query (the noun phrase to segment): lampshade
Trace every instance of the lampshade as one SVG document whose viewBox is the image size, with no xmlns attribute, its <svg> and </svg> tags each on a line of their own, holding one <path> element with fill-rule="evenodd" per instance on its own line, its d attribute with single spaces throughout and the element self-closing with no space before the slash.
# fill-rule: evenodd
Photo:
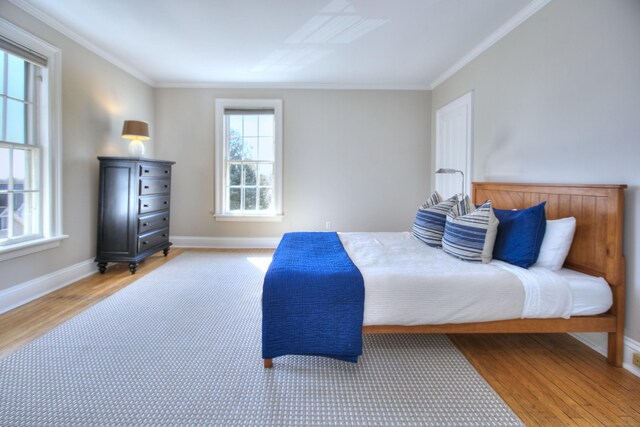
<svg viewBox="0 0 640 427">
<path fill-rule="evenodd" d="M 439 169 L 435 171 L 436 174 L 447 173 L 463 173 L 462 171 L 454 169 L 442 168 Z"/>
<path fill-rule="evenodd" d="M 149 126 L 147 122 L 142 121 L 126 120 L 123 127 L 122 134 L 122 138 L 126 139 L 135 140 L 149 140 Z"/>
</svg>

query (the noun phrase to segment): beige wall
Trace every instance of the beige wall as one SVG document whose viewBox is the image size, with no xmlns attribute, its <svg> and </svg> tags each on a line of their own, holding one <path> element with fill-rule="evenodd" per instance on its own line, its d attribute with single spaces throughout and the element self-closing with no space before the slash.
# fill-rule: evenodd
<svg viewBox="0 0 640 427">
<path fill-rule="evenodd" d="M 155 151 L 157 158 L 177 161 L 173 174 L 171 225 L 173 236 L 226 237 L 278 237 L 287 231 L 324 230 L 326 221 L 332 221 L 334 231 L 384 231 L 409 230 L 418 205 L 424 201 L 430 184 L 429 148 L 431 92 L 416 91 L 185 89 L 157 89 L 155 94 L 156 110 L 154 123 L 156 128 Z M 216 98 L 281 98 L 284 104 L 284 220 L 280 223 L 219 222 L 211 216 L 214 204 L 214 103 Z"/>
<path fill-rule="evenodd" d="M 71 237 L 63 241 L 60 247 L 35 254 L 0 262 L 0 290 L 58 270 L 86 260 L 95 255 L 97 212 L 97 155 L 127 155 L 127 143 L 119 137 L 124 119 L 153 120 L 153 89 L 10 4 L 3 1 L 0 5 L 0 17 L 28 31 L 62 50 L 63 163 L 63 231 Z"/>
<path fill-rule="evenodd" d="M 432 94 L 432 119 L 435 129 L 435 110 L 470 90 L 474 90 L 474 146 L 473 179 L 492 181 L 581 183 L 623 183 L 630 186 L 626 193 L 625 254 L 627 258 L 627 335 L 640 342 L 640 229 L 638 219 L 640 208 L 638 163 L 640 159 L 640 3 L 636 0 L 620 0 L 613 2 L 598 0 L 553 0 L 539 12 L 434 90 Z"/>
</svg>

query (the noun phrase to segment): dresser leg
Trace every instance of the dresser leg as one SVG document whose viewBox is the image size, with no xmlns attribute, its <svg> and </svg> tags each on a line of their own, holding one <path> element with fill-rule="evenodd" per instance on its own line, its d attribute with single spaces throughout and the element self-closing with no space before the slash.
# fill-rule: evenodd
<svg viewBox="0 0 640 427">
<path fill-rule="evenodd" d="M 98 264 L 98 268 L 100 273 L 103 274 L 105 273 L 106 269 L 108 263 L 106 262 L 99 262 Z"/>
<path fill-rule="evenodd" d="M 165 257 L 168 256 L 169 250 L 171 248 L 165 248 L 163 251 L 163 253 Z"/>
<path fill-rule="evenodd" d="M 138 263 L 136 262 L 131 262 L 130 264 L 129 262 L 129 267 L 131 274 L 135 274 L 137 270 L 138 266 Z"/>
</svg>

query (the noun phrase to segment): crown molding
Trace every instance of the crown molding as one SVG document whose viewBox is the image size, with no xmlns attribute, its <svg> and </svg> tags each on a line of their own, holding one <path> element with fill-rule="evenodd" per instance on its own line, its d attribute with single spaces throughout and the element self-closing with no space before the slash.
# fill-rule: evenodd
<svg viewBox="0 0 640 427">
<path fill-rule="evenodd" d="M 74 41 L 105 60 L 136 78 L 153 87 L 155 82 L 139 70 L 132 66 L 117 58 L 71 30 L 58 21 L 43 12 L 24 0 L 7 0 L 12 4 L 67 37 Z"/>
<path fill-rule="evenodd" d="M 430 90 L 429 85 L 415 85 L 411 84 L 407 85 L 397 84 L 370 84 L 340 83 L 284 83 L 262 82 L 228 82 L 206 83 L 168 82 L 163 82 L 152 85 L 157 88 L 182 88 L 203 89 L 207 88 L 230 89 L 311 89 L 356 90 L 387 90 L 410 91 L 426 91 Z"/>
<path fill-rule="evenodd" d="M 280 83 L 258 82 L 205 82 L 201 83 L 179 82 L 155 82 L 139 70 L 84 38 L 24 0 L 7 0 L 12 4 L 94 53 L 119 68 L 136 78 L 155 88 L 191 88 L 196 89 L 209 88 L 232 89 L 316 89 L 339 90 L 388 90 L 411 91 L 425 91 L 432 90 L 465 66 L 502 38 L 512 31 L 552 0 L 535 0 L 513 17 L 454 64 L 430 84 L 369 84 L 347 83 Z"/>
<path fill-rule="evenodd" d="M 550 2 L 552 0 L 535 0 L 515 15 L 479 44 L 451 66 L 442 74 L 431 83 L 429 89 L 432 90 L 445 81 L 485 51 L 520 25 Z"/>
</svg>

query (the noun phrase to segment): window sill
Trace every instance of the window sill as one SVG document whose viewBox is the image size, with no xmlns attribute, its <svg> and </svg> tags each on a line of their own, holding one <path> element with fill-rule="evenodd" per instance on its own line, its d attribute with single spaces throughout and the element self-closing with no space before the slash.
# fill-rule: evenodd
<svg viewBox="0 0 640 427">
<path fill-rule="evenodd" d="M 213 214 L 216 221 L 241 222 L 281 222 L 284 216 L 285 215 L 280 214 L 268 215 L 245 215 L 223 214 Z"/>
<path fill-rule="evenodd" d="M 5 247 L 0 247 L 0 261 L 3 261 L 31 254 L 39 252 L 60 246 L 60 241 L 68 238 L 68 235 L 62 235 L 60 236 L 45 238 L 18 243 Z"/>
</svg>

